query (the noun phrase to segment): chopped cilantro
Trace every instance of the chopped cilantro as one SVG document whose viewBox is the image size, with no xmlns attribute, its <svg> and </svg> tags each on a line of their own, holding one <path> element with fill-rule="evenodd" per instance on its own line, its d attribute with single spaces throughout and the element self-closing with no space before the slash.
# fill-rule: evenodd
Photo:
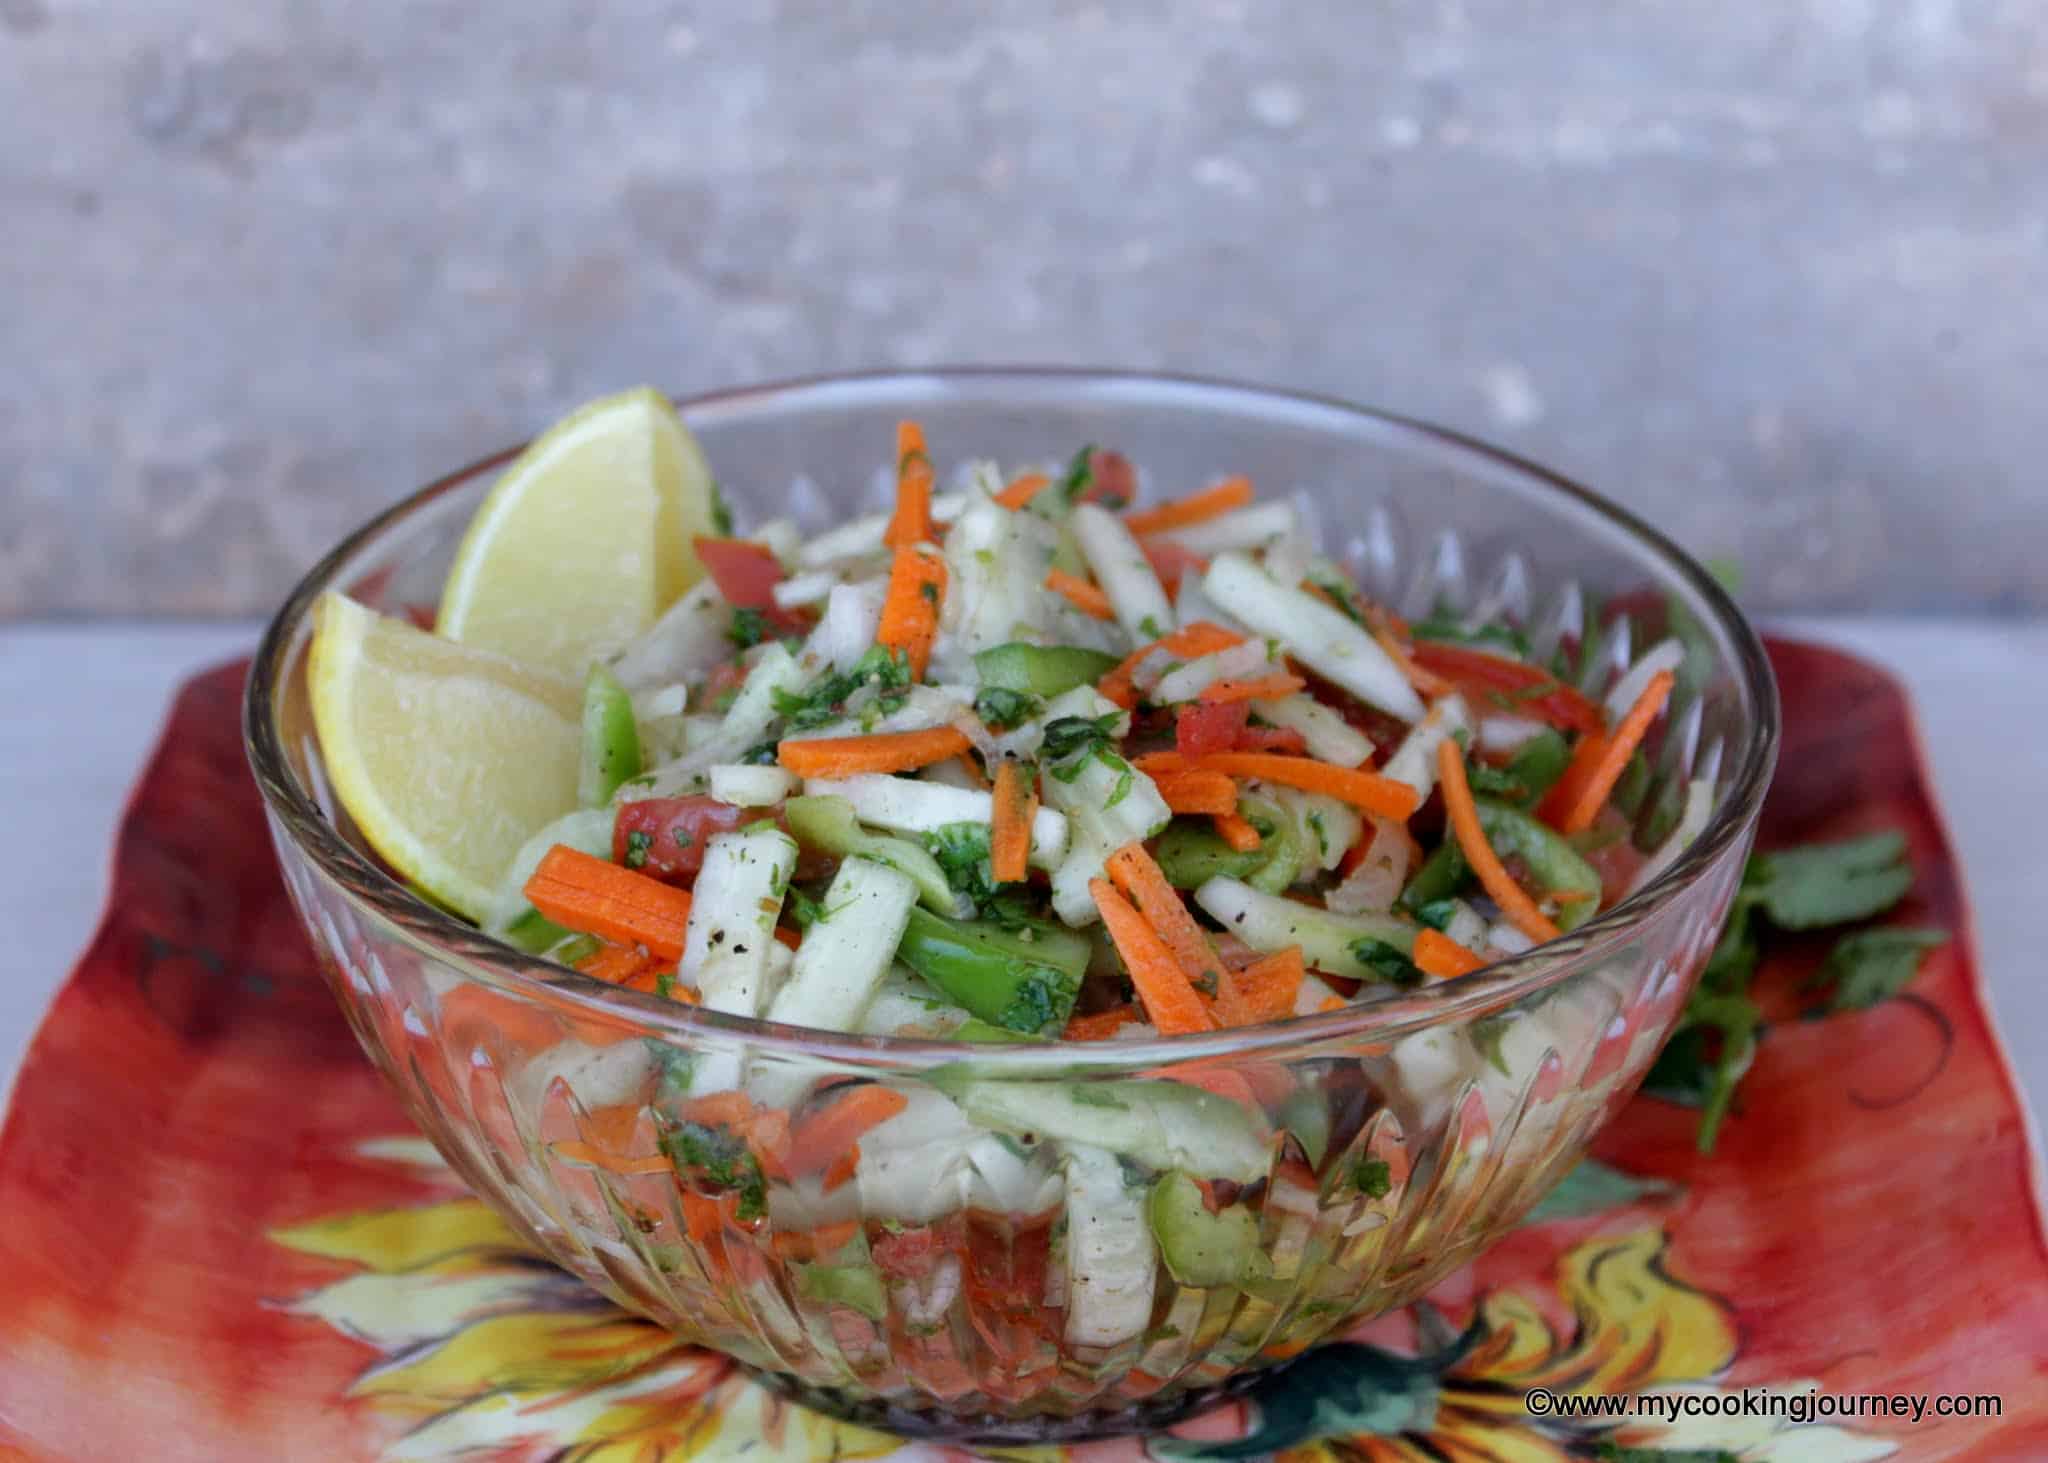
<svg viewBox="0 0 2048 1463">
<path fill-rule="evenodd" d="M 655 995 L 668 1000 L 674 997 L 678 974 L 674 971 L 661 971 L 655 976 Z"/>
<path fill-rule="evenodd" d="M 1111 750 L 1120 714 L 1112 712 L 1097 718 L 1070 716 L 1056 718 L 1045 726 L 1041 753 L 1047 761 L 1067 764 L 1051 770 L 1053 775 L 1063 782 L 1072 782 L 1078 775 L 1088 755 Z"/>
<path fill-rule="evenodd" d="M 1418 985 L 1424 980 L 1424 973 L 1417 967 L 1395 946 L 1368 936 L 1356 940 L 1350 948 L 1351 956 L 1373 972 L 1372 978 L 1403 986 Z"/>
<path fill-rule="evenodd" d="M 1163 638 L 1166 632 L 1159 624 L 1155 617 L 1148 614 L 1141 619 L 1139 629 L 1147 637 L 1154 640 Z"/>
<path fill-rule="evenodd" d="M 989 903 L 998 891 L 991 868 L 987 826 L 978 823 L 956 822 L 927 832 L 923 837 L 924 846 L 939 864 L 952 888 L 970 899 L 978 910 Z"/>
<path fill-rule="evenodd" d="M 974 709 L 978 718 L 992 730 L 998 732 L 1010 730 L 1036 715 L 1042 704 L 1041 699 L 1028 692 L 997 687 L 983 687 L 976 695 Z"/>
<path fill-rule="evenodd" d="M 772 738 L 756 744 L 741 755 L 740 762 L 745 765 L 768 766 L 776 765 L 778 758 L 778 741 Z"/>
<path fill-rule="evenodd" d="M 1412 638 L 1451 642 L 1483 647 L 1489 645 L 1504 648 L 1518 658 L 1526 658 L 1530 652 L 1529 640 L 1521 631 L 1504 622 L 1494 621 L 1475 627 L 1467 627 L 1458 612 L 1441 604 L 1436 611 L 1426 618 L 1412 622 L 1409 627 Z"/>
<path fill-rule="evenodd" d="M 731 623 L 727 633 L 727 639 L 736 646 L 743 649 L 758 645 L 770 637 L 768 622 L 763 611 L 750 607 L 740 607 L 733 611 Z"/>
<path fill-rule="evenodd" d="M 1458 902 L 1455 898 L 1443 898 L 1425 902 L 1413 909 L 1416 919 L 1441 932 L 1446 932 L 1450 922 L 1457 912 Z"/>
<path fill-rule="evenodd" d="M 1071 505 L 1079 501 L 1093 484 L 1093 458 L 1096 449 L 1092 443 L 1080 448 L 1068 465 L 1057 486 L 1059 501 L 1065 505 Z"/>
<path fill-rule="evenodd" d="M 1367 1158 L 1358 1161 L 1352 1168 L 1348 1176 L 1350 1186 L 1367 1197 L 1376 1199 L 1385 1197 L 1392 1189 L 1392 1177 L 1389 1163 L 1383 1159 Z"/>
<path fill-rule="evenodd" d="M 766 1215 L 766 1187 L 759 1162 L 747 1143 L 724 1125 L 712 1126 L 686 1120 L 660 1136 L 660 1146 L 678 1172 L 703 1187 L 714 1191 L 735 1193 L 737 1200 L 735 1217 L 746 1222 Z"/>
<path fill-rule="evenodd" d="M 733 534 L 734 522 L 729 505 L 718 482 L 713 481 L 711 485 L 711 521 L 714 533 L 721 537 L 729 537 Z"/>
<path fill-rule="evenodd" d="M 627 834 L 624 866 L 630 869 L 640 869 L 646 864 L 653 842 L 653 834 L 642 830 L 634 830 Z"/>
<path fill-rule="evenodd" d="M 849 669 L 820 677 L 799 693 L 778 690 L 773 697 L 776 713 L 786 719 L 791 730 L 806 730 L 831 722 L 839 716 L 845 703 L 864 686 L 873 684 L 885 694 L 910 685 L 909 663 L 903 654 L 877 646 L 870 649 Z"/>
<path fill-rule="evenodd" d="M 1113 769 L 1119 771 L 1119 777 L 1109 797 L 1103 805 L 1105 811 L 1115 807 L 1123 801 L 1134 785 L 1135 771 L 1129 763 L 1119 756 L 1102 751 L 1097 758 Z"/>
</svg>

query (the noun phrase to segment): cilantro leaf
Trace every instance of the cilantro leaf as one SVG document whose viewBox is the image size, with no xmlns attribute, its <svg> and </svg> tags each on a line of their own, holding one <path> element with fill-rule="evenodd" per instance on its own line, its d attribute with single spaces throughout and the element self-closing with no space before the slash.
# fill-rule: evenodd
<svg viewBox="0 0 2048 1463">
<path fill-rule="evenodd" d="M 828 673 L 814 681 L 800 693 L 777 690 L 773 699 L 776 712 L 786 720 L 791 731 L 807 730 L 837 720 L 845 703 L 864 686 L 875 685 L 885 694 L 909 686 L 910 674 L 906 656 L 878 646 L 869 649 L 854 665 L 843 672 Z"/>
<path fill-rule="evenodd" d="M 921 841 L 939 864 L 950 886 L 970 899 L 978 910 L 988 905 L 999 890 L 992 873 L 987 826 L 978 823 L 956 822 L 927 832 Z"/>
<path fill-rule="evenodd" d="M 1855 921 L 1883 913 L 1899 901 L 1911 885 L 1913 874 L 1906 857 L 1903 833 L 1887 831 L 1838 842 L 1783 850 L 1753 857 L 1744 875 L 1743 897 L 1759 905 L 1780 929 L 1802 930 Z"/>
<path fill-rule="evenodd" d="M 1410 623 L 1411 637 L 1476 646 L 1493 645 L 1503 647 L 1519 658 L 1526 658 L 1531 651 L 1527 636 L 1506 622 L 1496 621 L 1468 628 L 1459 614 L 1448 605 L 1440 605 L 1429 617 Z"/>
<path fill-rule="evenodd" d="M 646 863 L 653 844 L 653 834 L 644 830 L 634 830 L 627 834 L 624 866 L 629 869 L 641 869 Z"/>
<path fill-rule="evenodd" d="M 759 644 L 769 637 L 769 626 L 764 612 L 759 609 L 750 607 L 740 607 L 733 611 L 731 623 L 727 631 L 727 639 L 739 649 L 750 648 Z"/>
<path fill-rule="evenodd" d="M 766 1186 L 758 1159 L 744 1140 L 724 1125 L 711 1126 L 686 1120 L 660 1136 L 660 1146 L 675 1168 L 704 1189 L 737 1194 L 735 1216 L 742 1221 L 760 1218 L 766 1213 Z"/>
<path fill-rule="evenodd" d="M 728 503 L 719 484 L 714 480 L 711 485 L 711 520 L 714 534 L 721 537 L 732 537 L 734 525 L 733 517 Z"/>
<path fill-rule="evenodd" d="M 1079 501 L 1093 484 L 1093 459 L 1096 449 L 1093 444 L 1086 444 L 1077 451 L 1057 485 L 1059 501 L 1068 506 Z"/>
<path fill-rule="evenodd" d="M 1374 972 L 1373 978 L 1404 986 L 1421 984 L 1425 975 L 1397 947 L 1366 935 L 1353 943 L 1349 951 L 1353 957 Z"/>
<path fill-rule="evenodd" d="M 1047 762 L 1067 764 L 1052 769 L 1052 774 L 1064 782 L 1071 782 L 1078 776 L 1087 756 L 1113 750 L 1120 713 L 1111 712 L 1097 718 L 1062 716 L 1045 725 L 1041 754 Z"/>
<path fill-rule="evenodd" d="M 993 731 L 1007 731 L 1028 720 L 1038 712 L 1042 705 L 1041 699 L 1028 692 L 997 687 L 983 687 L 976 695 L 974 706 L 976 716 Z"/>
<path fill-rule="evenodd" d="M 1887 927 L 1852 932 L 1838 940 L 1815 976 L 1808 983 L 1808 989 L 1824 989 L 1830 994 L 1811 1014 L 1829 1014 L 1865 1010 L 1894 996 L 1916 977 L 1924 953 L 1949 941 L 1948 933 L 1939 929 Z"/>
<path fill-rule="evenodd" d="M 1368 1197 L 1377 1199 L 1384 1197 L 1391 1191 L 1392 1184 L 1390 1164 L 1384 1159 L 1366 1158 L 1358 1161 L 1352 1168 L 1348 1176 L 1348 1182 L 1352 1188 Z"/>
</svg>

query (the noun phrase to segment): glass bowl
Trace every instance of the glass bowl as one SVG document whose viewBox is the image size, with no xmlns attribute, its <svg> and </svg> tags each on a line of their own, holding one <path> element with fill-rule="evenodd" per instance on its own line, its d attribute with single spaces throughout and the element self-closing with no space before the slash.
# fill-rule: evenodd
<svg viewBox="0 0 2048 1463">
<path fill-rule="evenodd" d="M 613 987 L 508 947 L 413 896 L 369 856 L 328 792 L 304 688 L 311 606 L 330 587 L 391 613 L 434 602 L 460 532 L 510 450 L 429 486 L 353 533 L 309 573 L 268 628 L 247 687 L 246 738 L 288 885 L 346 1018 L 413 1118 L 478 1194 L 547 1256 L 617 1302 L 757 1370 L 768 1383 L 822 1410 L 914 1434 L 1017 1441 L 1155 1429 L 1361 1321 L 1407 1303 L 1507 1232 L 1569 1169 L 1646 1072 L 1711 949 L 1741 870 L 1776 753 L 1777 698 L 1760 643 L 1710 576 L 1647 525 L 1558 476 L 1451 433 L 1337 402 L 1207 381 L 1080 371 L 959 370 L 830 378 L 720 393 L 680 404 L 744 524 L 787 512 L 811 531 L 880 499 L 895 420 L 919 418 L 940 458 L 1056 462 L 1087 441 L 1125 451 L 1158 497 L 1237 471 L 1294 500 L 1367 592 L 1407 614 L 1512 615 L 1541 647 L 1577 638 L 1593 693 L 1652 640 L 1680 631 L 1688 654 L 1681 690 L 1657 728 L 1635 838 L 1650 847 L 1696 778 L 1713 781 L 1712 817 L 1662 877 L 1566 937 L 1472 975 L 1265 1027 L 1125 1043 L 980 1046 L 827 1033 L 725 1016 Z M 796 1097 L 794 1119 L 829 1081 L 883 1083 L 910 1103 L 837 1172 L 793 1176 L 761 1162 L 744 1134 L 683 1127 L 674 1074 L 703 1061 L 724 1063 Z M 1159 1260 L 1150 1221 L 1167 1162 L 1211 1180 L 1207 1196 L 1255 1234 L 1259 1260 L 1226 1279 Z M 1077 1103 L 1111 1112 L 1124 1155 L 1028 1126 Z M 692 1132 L 724 1155 L 678 1169 L 662 1157 Z"/>
</svg>

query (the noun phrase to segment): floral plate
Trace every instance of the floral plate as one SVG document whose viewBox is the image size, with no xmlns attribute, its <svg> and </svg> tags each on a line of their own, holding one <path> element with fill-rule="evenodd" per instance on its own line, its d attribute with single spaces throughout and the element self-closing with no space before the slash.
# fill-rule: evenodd
<svg viewBox="0 0 2048 1463">
<path fill-rule="evenodd" d="M 238 739 L 241 667 L 225 667 L 186 686 L 120 829 L 107 916 L 27 1056 L 0 1140 L 0 1460 L 494 1460 L 498 1463 L 665 1463 L 675 1459 L 966 1458 L 967 1453 L 844 1425 L 776 1399 L 720 1355 L 682 1346 L 537 1259 L 451 1176 L 389 1098 L 333 1006 L 283 891 Z M 1883 673 L 1829 650 L 1779 641 L 1770 647 L 1786 702 L 1784 762 L 1765 817 L 1765 845 L 1901 827 L 1918 872 L 1917 895 L 1896 917 L 1955 929 L 1905 995 L 1859 1015 L 1775 1027 L 1711 1159 L 1693 1151 L 1694 1112 L 1639 1098 L 1599 1137 L 1593 1156 L 1516 1232 L 1422 1303 L 1321 1350 L 1168 1436 L 1002 1454 L 1083 1463 L 1178 1459 L 1624 1460 L 2048 1458 L 2048 1268 L 2029 1131 L 1981 996 L 1954 856 L 1928 788 L 1905 698 Z M 1998 1416 L 1789 1419 L 1784 1397 L 1941 1394 L 1997 1399 Z M 1652 1393 L 1703 1414 L 1676 1418 L 1539 1416 L 1552 1397 Z M 1770 960 L 1759 986 L 1788 998 L 1822 951 L 1789 944 Z"/>
</svg>

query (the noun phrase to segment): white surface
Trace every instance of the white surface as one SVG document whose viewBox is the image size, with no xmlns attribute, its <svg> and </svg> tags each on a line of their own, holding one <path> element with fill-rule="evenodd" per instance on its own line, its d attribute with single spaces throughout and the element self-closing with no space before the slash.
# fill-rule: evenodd
<svg viewBox="0 0 2048 1463">
<path fill-rule="evenodd" d="M 6 968 L 0 982 L 0 1093 L 5 1091 L 50 994 L 82 951 L 103 900 L 111 840 L 131 782 L 155 740 L 174 689 L 190 672 L 252 647 L 257 629 L 249 624 L 80 624 L 0 628 L 0 803 L 0 926 L 8 930 Z M 2038 953 L 2048 941 L 2048 846 L 2037 832 L 2048 805 L 2048 759 L 2037 754 L 2030 732 L 2048 722 L 2048 625 L 2004 625 L 1972 621 L 1829 620 L 1791 622 L 1786 631 L 1840 645 L 1899 672 L 1913 693 L 1977 919 L 1980 957 L 1999 1022 L 2038 1118 L 2048 1114 L 2048 988 L 2042 981 Z"/>
</svg>

